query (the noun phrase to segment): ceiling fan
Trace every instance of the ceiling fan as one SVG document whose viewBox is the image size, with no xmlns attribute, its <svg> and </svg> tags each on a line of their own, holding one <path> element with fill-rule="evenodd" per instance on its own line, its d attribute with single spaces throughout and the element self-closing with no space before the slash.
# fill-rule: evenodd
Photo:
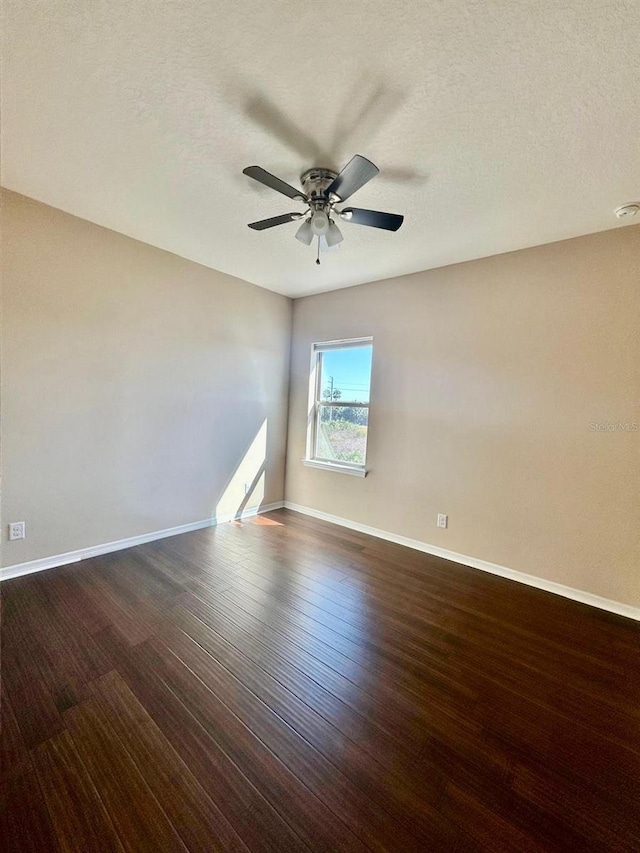
<svg viewBox="0 0 640 853">
<path fill-rule="evenodd" d="M 378 174 L 379 170 L 373 163 L 363 156 L 356 154 L 339 174 L 329 169 L 315 167 L 308 170 L 301 176 L 302 192 L 258 166 L 250 166 L 242 170 L 244 174 L 292 199 L 308 205 L 307 212 L 289 213 L 250 223 L 248 227 L 257 230 L 263 230 L 297 220 L 304 219 L 295 236 L 306 245 L 310 245 L 314 237 L 318 237 L 318 256 L 315 263 L 320 264 L 319 252 L 338 248 L 343 236 L 336 224 L 334 216 L 349 222 L 390 231 L 397 231 L 403 223 L 403 215 L 349 207 L 338 210 L 336 205 L 341 204 Z"/>
</svg>

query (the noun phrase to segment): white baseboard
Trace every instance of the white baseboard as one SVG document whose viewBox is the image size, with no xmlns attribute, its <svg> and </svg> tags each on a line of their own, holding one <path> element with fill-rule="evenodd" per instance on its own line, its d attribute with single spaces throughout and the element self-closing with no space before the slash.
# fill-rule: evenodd
<svg viewBox="0 0 640 853">
<path fill-rule="evenodd" d="M 83 560 L 172 536 L 213 526 L 241 518 L 251 517 L 283 507 L 325 521 L 452 561 L 463 565 L 481 570 L 629 618 L 640 621 L 640 608 L 618 602 L 590 593 L 459 553 L 317 510 L 287 501 L 281 501 L 233 514 L 227 514 L 107 543 L 9 566 L 0 569 L 0 580 L 6 580 Z"/>
<path fill-rule="evenodd" d="M 280 501 L 255 508 L 247 509 L 235 514 L 231 513 L 140 535 L 85 548 L 69 552 L 9 566 L 0 569 L 0 580 L 5 580 L 53 568 L 154 541 L 160 539 L 217 525 L 241 518 L 248 518 L 283 507 L 284 502 Z"/>
<path fill-rule="evenodd" d="M 603 597 L 479 559 L 447 550 L 443 548 L 396 534 L 290 502 L 285 500 L 284 507 L 293 511 L 414 549 L 521 583 L 632 619 L 640 621 L 640 608 L 611 600 Z"/>
</svg>

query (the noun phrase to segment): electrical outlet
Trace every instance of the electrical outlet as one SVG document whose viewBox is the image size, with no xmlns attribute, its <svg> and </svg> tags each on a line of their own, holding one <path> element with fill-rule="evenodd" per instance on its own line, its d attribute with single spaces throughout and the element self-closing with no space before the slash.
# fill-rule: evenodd
<svg viewBox="0 0 640 853">
<path fill-rule="evenodd" d="M 26 536 L 25 521 L 9 523 L 8 527 L 9 529 L 9 541 L 24 539 Z"/>
<path fill-rule="evenodd" d="M 446 529 L 448 526 L 448 515 L 439 513 L 437 515 L 437 527 Z"/>
</svg>

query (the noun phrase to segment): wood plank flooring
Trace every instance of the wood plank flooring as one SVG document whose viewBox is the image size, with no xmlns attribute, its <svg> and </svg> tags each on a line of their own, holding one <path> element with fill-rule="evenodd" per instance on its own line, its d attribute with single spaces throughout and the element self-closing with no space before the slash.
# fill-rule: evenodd
<svg viewBox="0 0 640 853">
<path fill-rule="evenodd" d="M 637 623 L 486 574 L 283 510 L 253 519 L 175 537 L 2 584 L 2 849 L 13 851 L 260 851 L 264 853 L 299 851 L 640 851 L 640 631 Z"/>
</svg>

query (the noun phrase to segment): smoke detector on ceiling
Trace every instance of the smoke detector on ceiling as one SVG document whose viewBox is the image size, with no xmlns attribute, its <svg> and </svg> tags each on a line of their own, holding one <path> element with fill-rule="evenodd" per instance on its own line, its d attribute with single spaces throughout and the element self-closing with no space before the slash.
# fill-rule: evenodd
<svg viewBox="0 0 640 853">
<path fill-rule="evenodd" d="M 640 203 L 630 203 L 619 207 L 615 211 L 616 217 L 620 219 L 624 219 L 632 217 L 636 215 L 640 210 Z"/>
</svg>

